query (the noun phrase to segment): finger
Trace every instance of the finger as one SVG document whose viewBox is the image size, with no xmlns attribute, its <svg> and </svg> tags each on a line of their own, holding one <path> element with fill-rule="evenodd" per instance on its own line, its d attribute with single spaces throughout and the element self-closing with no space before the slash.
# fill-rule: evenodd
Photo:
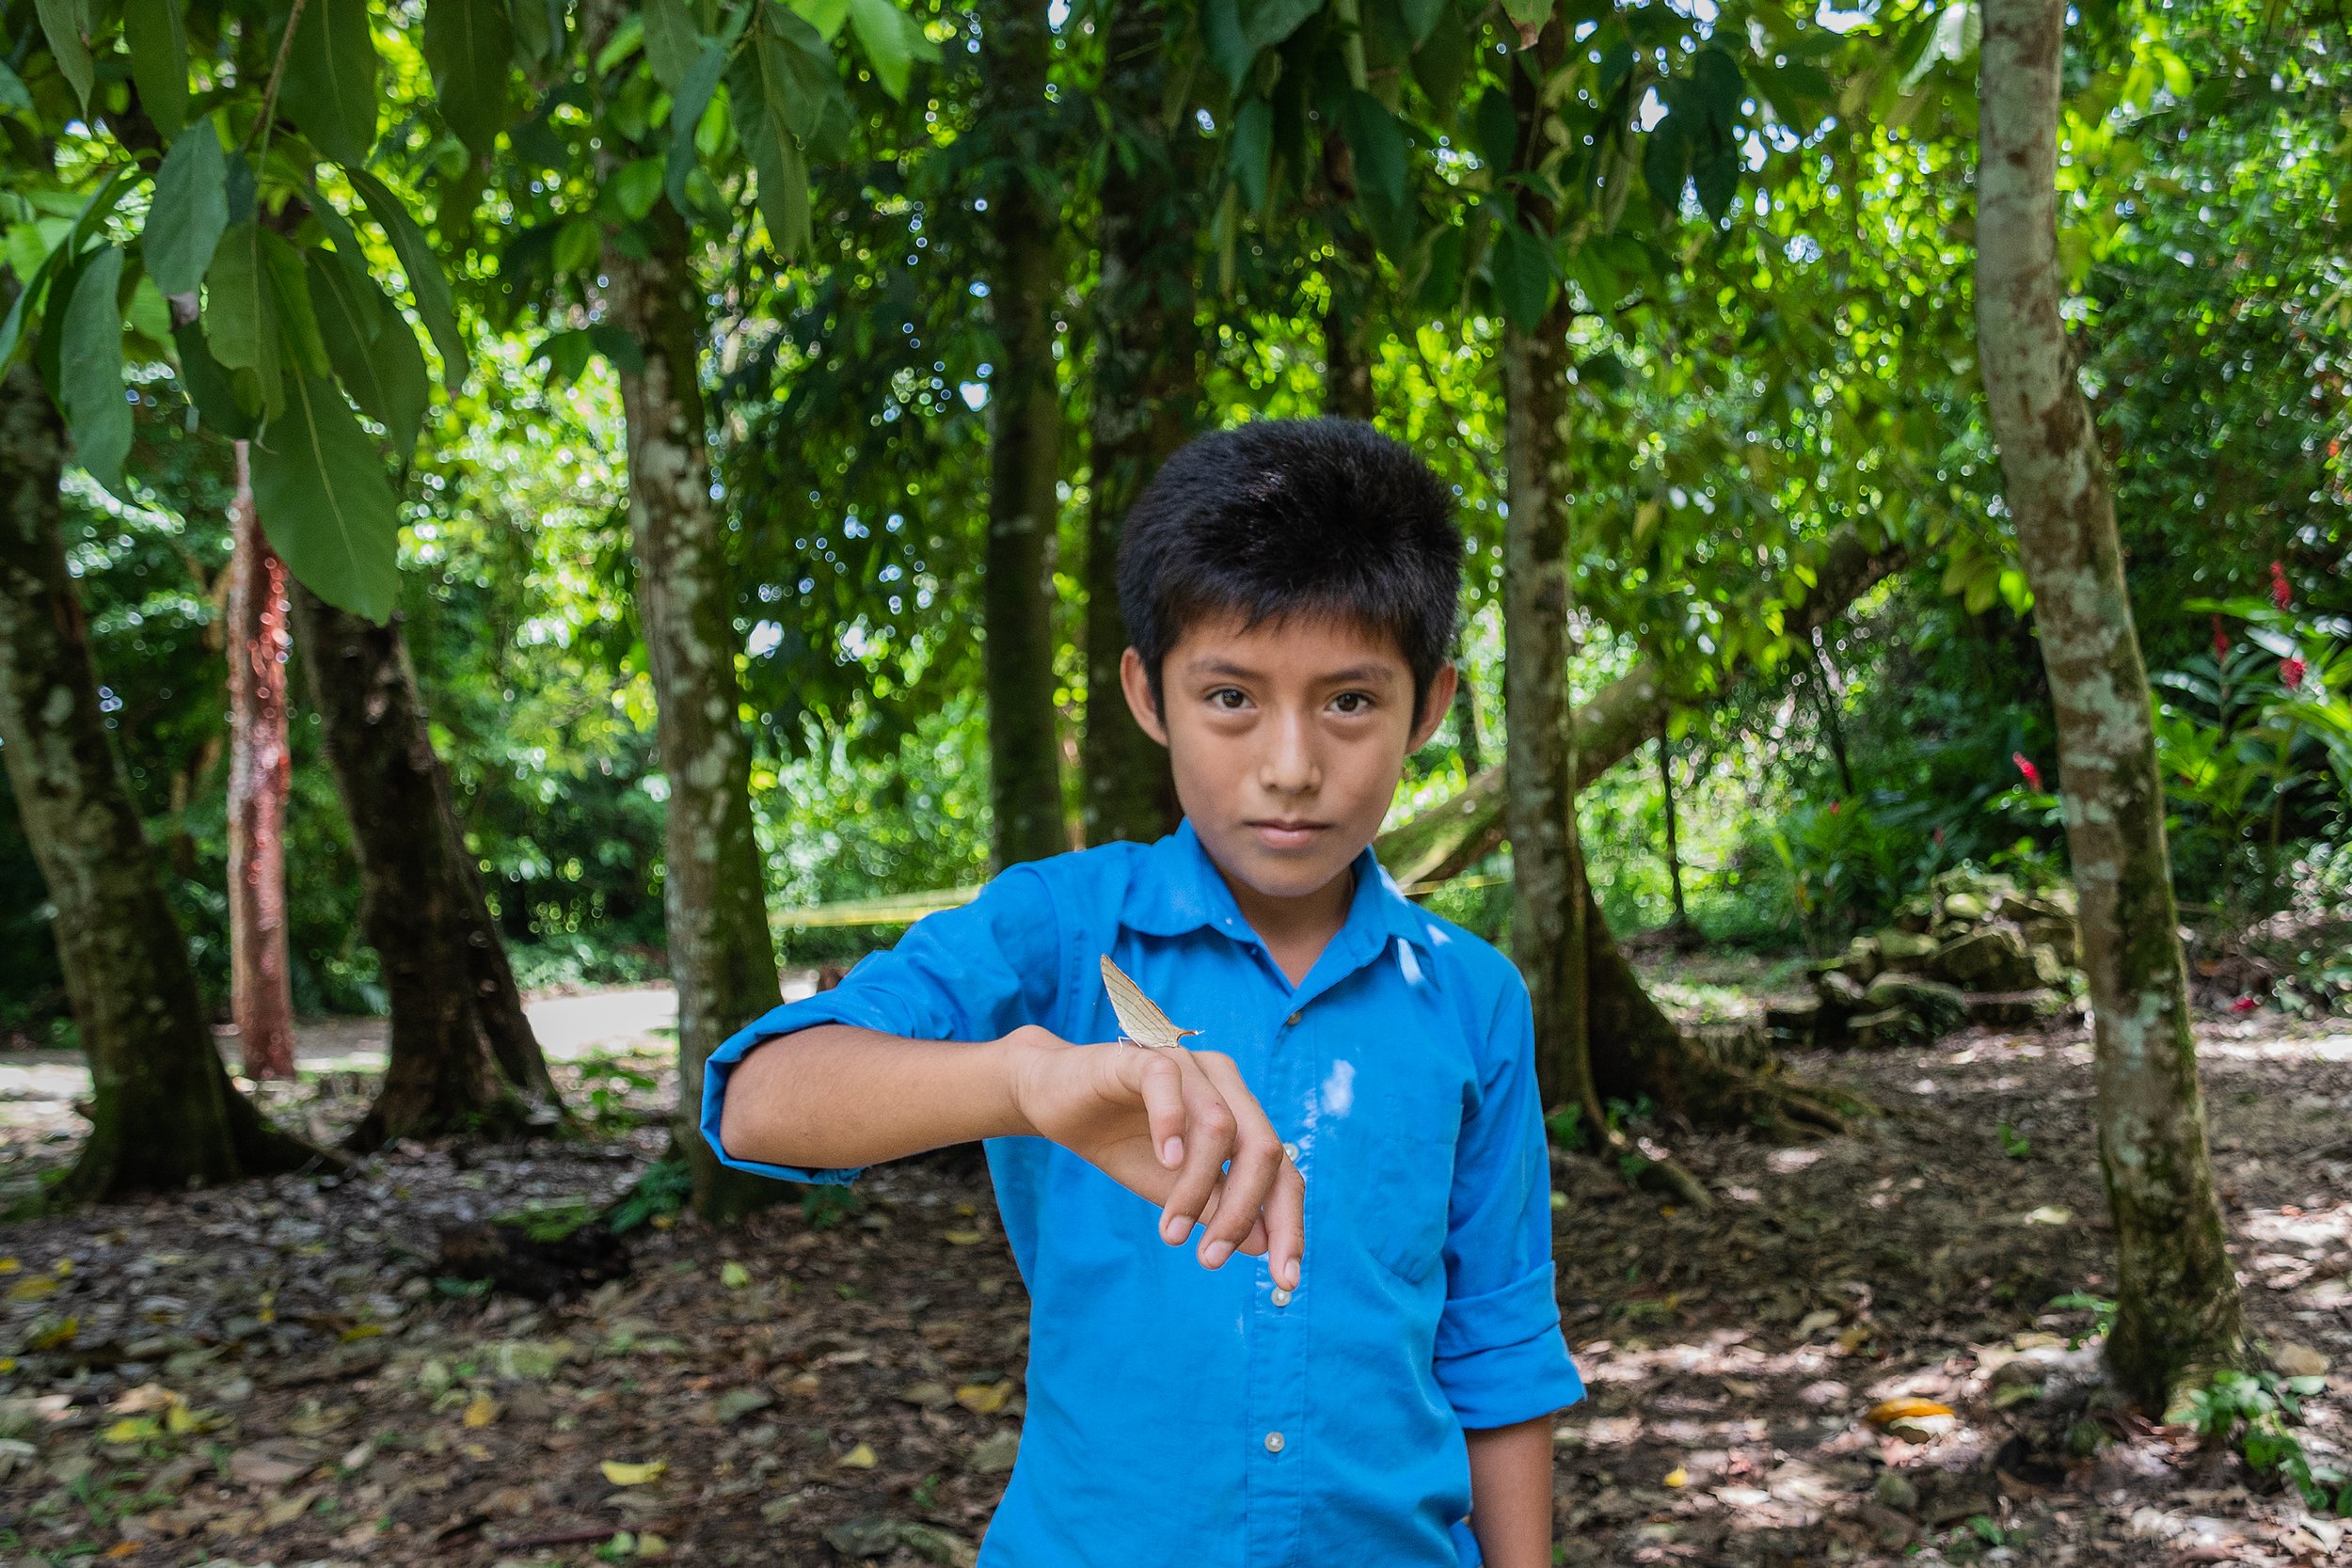
<svg viewBox="0 0 2352 1568">
<path fill-rule="evenodd" d="M 1202 1265 L 1213 1270 L 1221 1266 L 1250 1233 L 1284 1164 L 1281 1147 L 1261 1116 L 1256 1126 L 1243 1125 L 1216 1212 L 1204 1218 L 1205 1232 L 1200 1243 L 1200 1256 Z"/>
<path fill-rule="evenodd" d="M 1139 1085 L 1153 1149 L 1163 1165 L 1172 1169 L 1182 1167 L 1185 1148 L 1183 1133 L 1186 1119 L 1182 1069 L 1160 1053 L 1152 1052 L 1140 1067 Z"/>
<path fill-rule="evenodd" d="M 1303 1264 L 1303 1235 L 1304 1180 L 1296 1165 L 1286 1159 L 1262 1214 L 1268 1262 L 1275 1282 L 1286 1290 L 1296 1290 Z"/>
<path fill-rule="evenodd" d="M 1263 1256 L 1268 1251 L 1268 1237 L 1263 1211 L 1252 1217 L 1248 1234 L 1235 1250 L 1248 1256 Z M 1209 1210 L 1202 1217 L 1200 1223 L 1204 1225 L 1212 1223 L 1225 1191 L 1221 1182 L 1216 1192 L 1213 1196 Z"/>
<path fill-rule="evenodd" d="M 1184 1073 L 1184 1094 L 1185 1108 L 1183 1165 L 1164 1207 L 1161 1234 L 1169 1244 L 1180 1244 L 1189 1236 L 1196 1219 L 1207 1210 L 1234 1145 L 1235 1117 L 1204 1076 L 1195 1071 Z"/>
<path fill-rule="evenodd" d="M 1203 1216 L 1208 1231 L 1201 1242 L 1201 1262 L 1212 1269 L 1220 1266 L 1236 1247 L 1254 1254 L 1264 1250 L 1270 1236 L 1262 1212 L 1281 1171 L 1291 1168 L 1271 1124 L 1230 1057 L 1217 1053 L 1198 1053 L 1194 1060 L 1233 1113 L 1237 1128 L 1236 1151 L 1215 1216 Z"/>
</svg>

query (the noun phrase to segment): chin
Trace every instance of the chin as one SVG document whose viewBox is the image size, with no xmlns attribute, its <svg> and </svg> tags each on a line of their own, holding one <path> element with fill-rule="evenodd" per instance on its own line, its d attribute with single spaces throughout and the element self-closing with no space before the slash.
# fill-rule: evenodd
<svg viewBox="0 0 2352 1568">
<path fill-rule="evenodd" d="M 1316 894 L 1343 873 L 1355 858 L 1353 853 L 1335 856 L 1327 847 L 1294 857 L 1264 848 L 1246 828 L 1215 847 L 1216 858 L 1229 874 L 1264 897 L 1290 900 Z"/>
</svg>

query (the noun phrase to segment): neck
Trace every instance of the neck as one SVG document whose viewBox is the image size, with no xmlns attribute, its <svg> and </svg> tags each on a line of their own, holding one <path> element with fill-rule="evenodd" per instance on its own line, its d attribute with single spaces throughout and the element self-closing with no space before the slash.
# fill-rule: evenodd
<svg viewBox="0 0 2352 1568">
<path fill-rule="evenodd" d="M 1344 925 L 1355 892 L 1356 874 L 1352 863 L 1321 889 L 1296 897 L 1272 897 L 1226 874 L 1221 866 L 1217 868 L 1243 915 L 1294 986 L 1302 981 L 1325 947 Z"/>
</svg>

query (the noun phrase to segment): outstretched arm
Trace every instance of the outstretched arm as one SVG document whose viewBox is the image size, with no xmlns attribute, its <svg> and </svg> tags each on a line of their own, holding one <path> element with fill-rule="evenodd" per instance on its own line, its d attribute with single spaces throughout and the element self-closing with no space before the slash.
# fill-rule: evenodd
<svg viewBox="0 0 2352 1568">
<path fill-rule="evenodd" d="M 1024 1027 L 993 1041 L 944 1044 L 828 1022 L 755 1046 L 732 1070 L 722 1105 L 718 1135 L 728 1156 L 810 1167 L 863 1165 L 961 1141 L 1002 1135 L 1038 1135 L 1061 1144 L 1162 1209 L 1161 1238 L 1178 1245 L 1200 1224 L 1200 1260 L 1214 1270 L 1236 1250 L 1268 1255 L 1278 1282 L 1295 1288 L 1303 1245 L 1303 1182 L 1230 1058 L 1216 1053 L 1146 1049 L 1128 1044 L 1073 1045 L 1038 1027 Z"/>
</svg>

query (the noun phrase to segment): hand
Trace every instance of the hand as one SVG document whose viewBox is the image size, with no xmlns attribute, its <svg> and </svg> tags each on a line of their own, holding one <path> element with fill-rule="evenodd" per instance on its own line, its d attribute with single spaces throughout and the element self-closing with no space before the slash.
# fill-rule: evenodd
<svg viewBox="0 0 2352 1568">
<path fill-rule="evenodd" d="M 1216 1270 L 1236 1250 L 1267 1257 L 1277 1284 L 1292 1290 L 1297 1286 L 1303 1247 L 1303 1180 L 1232 1060 L 1220 1053 L 1150 1049 L 1124 1043 L 1074 1046 L 1039 1028 L 1023 1028 L 1001 1042 L 1014 1054 L 1014 1101 L 1031 1129 L 1084 1158 L 1130 1190 L 1162 1207 L 1161 1236 L 1169 1245 L 1182 1244 L 1197 1222 L 1204 1227 L 1198 1253 L 1202 1266 Z"/>
</svg>

